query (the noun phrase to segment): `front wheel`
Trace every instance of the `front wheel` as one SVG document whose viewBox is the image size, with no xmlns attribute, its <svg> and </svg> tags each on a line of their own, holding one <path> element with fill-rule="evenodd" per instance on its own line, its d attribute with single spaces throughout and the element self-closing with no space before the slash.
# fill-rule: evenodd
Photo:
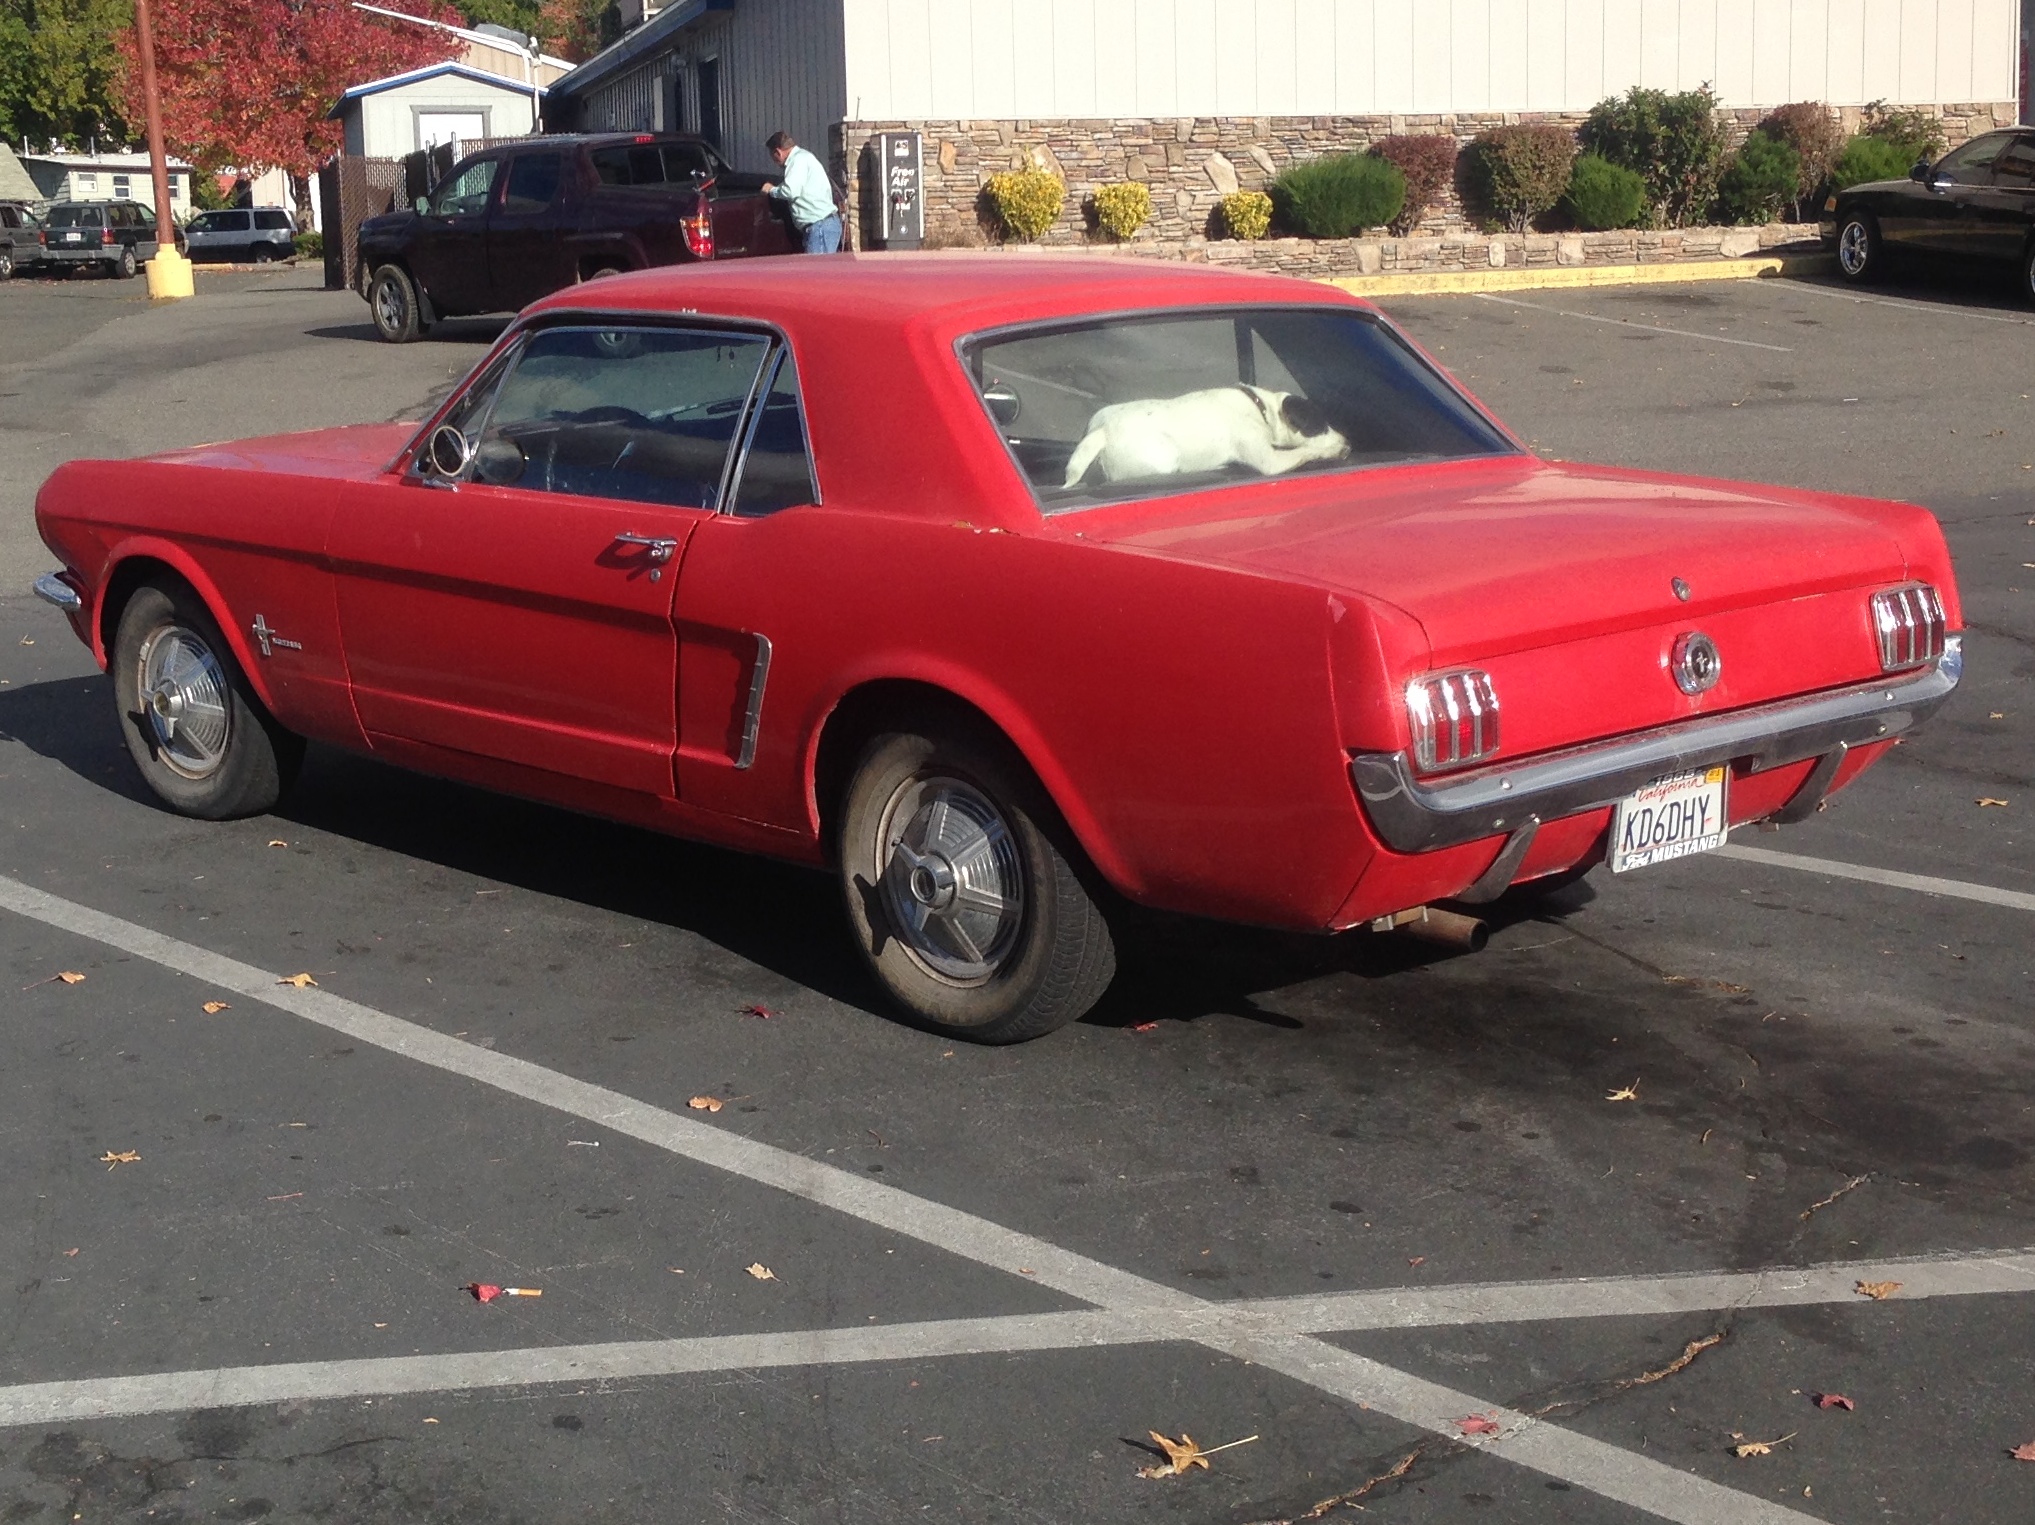
<svg viewBox="0 0 2035 1525">
<path fill-rule="evenodd" d="M 384 265 L 375 272 L 369 288 L 368 299 L 376 329 L 383 340 L 394 343 L 406 343 L 417 339 L 428 326 L 421 317 L 421 304 L 413 279 L 400 266 Z"/>
<path fill-rule="evenodd" d="M 0 281 L 11 279 L 15 266 L 10 250 L 0 250 Z"/>
<path fill-rule="evenodd" d="M 1843 222 L 1838 235 L 1837 257 L 1839 270 L 1845 279 L 1854 283 L 1863 284 L 1878 279 L 1885 262 L 1881 236 L 1875 220 L 1862 214 L 1852 214 Z"/>
<path fill-rule="evenodd" d="M 1025 767 L 1000 744 L 958 726 L 926 734 L 892 733 L 876 737 L 864 751 L 845 798 L 837 849 L 849 923 L 870 966 L 889 994 L 918 1022 L 943 1034 L 987 1044 L 1013 1043 L 1043 1035 L 1082 1016 L 1100 999 L 1116 969 L 1113 943 L 1103 914 L 1069 860 L 1079 849 L 1057 846 L 1058 818 Z"/>
<path fill-rule="evenodd" d="M 268 716 L 203 603 L 183 585 L 169 584 L 141 586 L 122 610 L 110 665 L 123 737 L 147 784 L 163 801 L 180 814 L 205 819 L 225 819 L 262 813 L 272 808 L 293 781 L 303 756 L 303 742 Z"/>
</svg>

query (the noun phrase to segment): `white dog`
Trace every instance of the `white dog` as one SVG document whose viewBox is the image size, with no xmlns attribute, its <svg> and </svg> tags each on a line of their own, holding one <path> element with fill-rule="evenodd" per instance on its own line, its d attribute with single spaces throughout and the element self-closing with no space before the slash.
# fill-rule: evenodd
<svg viewBox="0 0 2035 1525">
<path fill-rule="evenodd" d="M 1269 476 L 1310 463 L 1343 458 L 1350 451 L 1346 437 L 1330 427 L 1320 407 L 1297 395 L 1239 383 L 1163 399 L 1138 400 L 1104 406 L 1092 415 L 1088 431 L 1070 457 L 1063 486 L 1075 487 L 1099 460 L 1105 480 L 1118 481 L 1217 470 L 1236 462 Z"/>
</svg>

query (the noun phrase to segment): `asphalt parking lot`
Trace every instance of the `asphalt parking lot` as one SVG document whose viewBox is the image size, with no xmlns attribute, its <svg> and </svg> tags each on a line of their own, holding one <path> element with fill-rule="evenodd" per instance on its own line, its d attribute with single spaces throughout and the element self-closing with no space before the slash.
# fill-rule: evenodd
<svg viewBox="0 0 2035 1525">
<path fill-rule="evenodd" d="M 1601 871 L 1539 913 L 1502 916 L 1485 953 L 1460 959 L 1368 934 L 1331 942 L 1173 924 L 1145 930 L 1094 1018 L 1018 1050 L 949 1046 L 886 1018 L 819 878 L 316 751 L 282 814 L 213 826 L 156 809 L 124 757 L 103 680 L 53 610 L 0 595 L 0 1149 L 15 1166 L 0 1179 L 0 1520 L 687 1521 L 1547 1521 L 2026 1521 L 2035 1470 L 2007 1453 L 2035 1439 L 2035 1028 L 2030 1015 L 2035 641 L 2035 316 L 1991 290 L 1939 279 L 1855 294 L 1808 281 L 1391 300 L 1393 315 L 1544 453 L 1911 498 L 1941 515 L 1957 555 L 1967 614 L 1967 682 L 1938 722 L 1810 823 L 1614 881 Z M 468 367 L 499 325 L 468 323 L 401 350 L 371 342 L 360 300 L 291 274 L 202 277 L 198 300 L 155 310 L 116 283 L 0 285 L 0 568 L 12 588 L 45 567 L 25 522 L 35 483 L 61 458 L 416 412 Z M 1142 1479 L 1149 1430 L 1239 1445 L 1183 1479 Z M 541 1289 L 480 1304 L 465 1283 Z"/>
</svg>

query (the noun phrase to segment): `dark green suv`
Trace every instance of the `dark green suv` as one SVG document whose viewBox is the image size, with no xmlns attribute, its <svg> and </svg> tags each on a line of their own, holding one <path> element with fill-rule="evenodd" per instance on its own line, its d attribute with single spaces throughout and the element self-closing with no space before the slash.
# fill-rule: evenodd
<svg viewBox="0 0 2035 1525">
<path fill-rule="evenodd" d="M 40 260 L 51 269 L 96 265 L 116 277 L 131 278 L 142 263 L 154 257 L 158 248 L 155 213 L 150 207 L 135 201 L 81 202 L 57 202 L 48 209 L 40 233 Z"/>
</svg>

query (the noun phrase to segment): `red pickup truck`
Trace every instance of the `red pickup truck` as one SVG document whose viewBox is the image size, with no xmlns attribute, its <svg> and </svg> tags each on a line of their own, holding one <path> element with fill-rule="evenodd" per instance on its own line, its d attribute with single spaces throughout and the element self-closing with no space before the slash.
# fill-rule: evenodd
<svg viewBox="0 0 2035 1525">
<path fill-rule="evenodd" d="M 610 134 L 526 138 L 461 159 L 415 207 L 368 219 L 358 229 L 359 284 L 381 338 L 393 343 L 414 340 L 439 318 L 518 310 L 541 296 L 599 275 L 691 261 L 794 252 L 798 247 L 785 207 L 763 193 L 764 176 L 736 171 L 703 139 L 682 135 Z"/>
</svg>

